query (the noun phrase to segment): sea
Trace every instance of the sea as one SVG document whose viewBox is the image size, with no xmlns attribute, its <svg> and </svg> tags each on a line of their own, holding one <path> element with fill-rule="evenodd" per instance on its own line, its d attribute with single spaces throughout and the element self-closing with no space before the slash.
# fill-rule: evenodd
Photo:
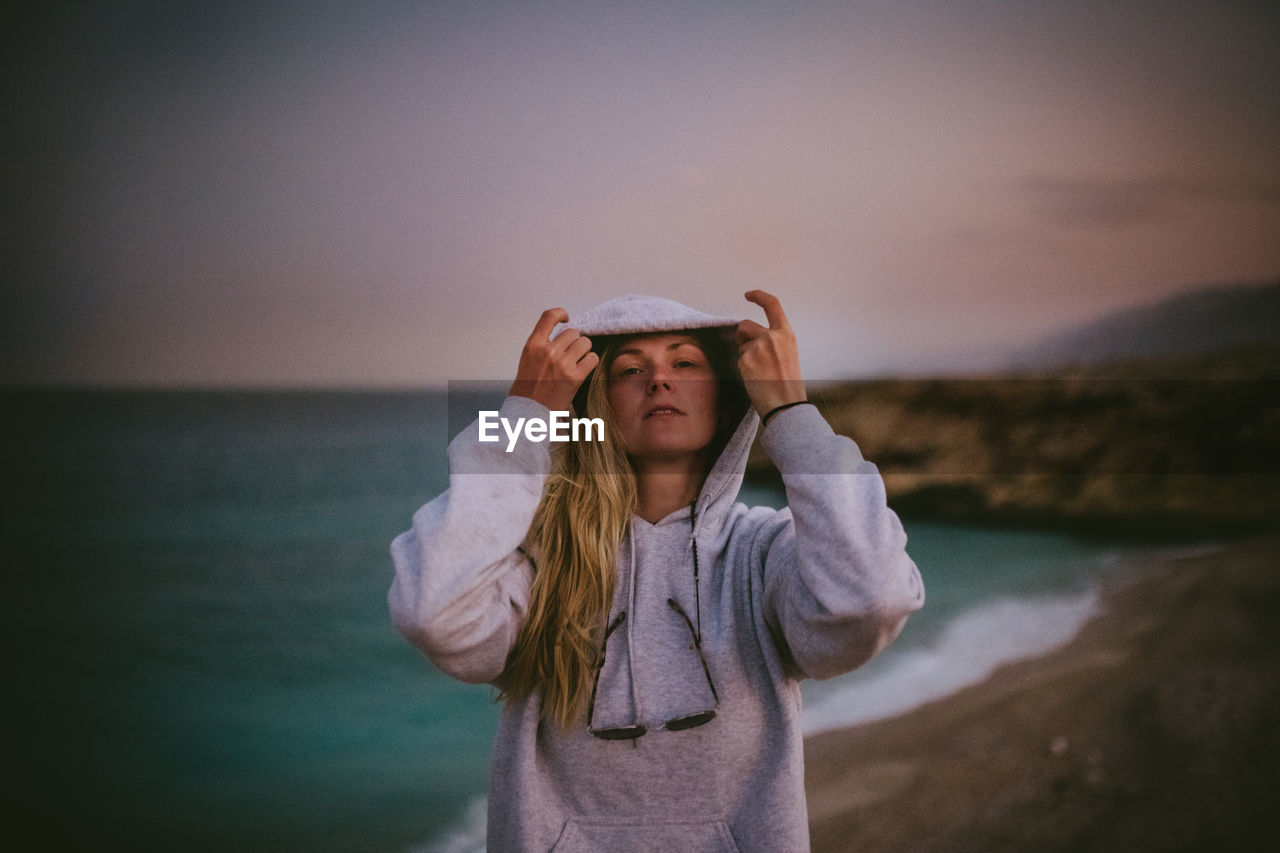
<svg viewBox="0 0 1280 853">
<path fill-rule="evenodd" d="M 3 544 L 8 593 L 0 598 L 5 659 L 9 831 L 33 831 L 47 849 L 104 847 L 200 851 L 384 851 L 388 853 L 463 853 L 483 849 L 487 763 L 499 707 L 490 688 L 458 683 L 439 673 L 393 630 L 385 599 L 393 573 L 387 547 L 419 507 L 446 488 L 451 395 L 445 392 L 59 390 L 0 393 L 0 454 L 4 475 Z M 909 550 L 926 580 L 927 604 L 886 652 L 852 675 L 804 685 L 806 731 L 813 732 L 891 716 L 981 680 L 1003 662 L 1041 653 L 1069 640 L 1098 608 L 1098 578 L 1145 545 L 1051 533 L 945 524 L 905 517 Z M 740 499 L 781 508 L 786 495 L 766 484 L 747 484 Z"/>
</svg>

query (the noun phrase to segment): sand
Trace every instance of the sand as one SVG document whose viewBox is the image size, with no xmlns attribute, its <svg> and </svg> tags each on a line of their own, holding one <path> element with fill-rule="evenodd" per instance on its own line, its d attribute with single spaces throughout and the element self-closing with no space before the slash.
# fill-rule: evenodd
<svg viewBox="0 0 1280 853">
<path fill-rule="evenodd" d="M 1129 851 L 1273 849 L 1280 831 L 1280 537 L 1234 543 L 1191 556 L 1157 558 L 1118 569 L 1106 582 L 1103 611 L 1068 645 L 1044 657 L 1007 665 L 985 682 L 896 718 L 811 737 L 805 747 L 813 851 Z"/>
</svg>

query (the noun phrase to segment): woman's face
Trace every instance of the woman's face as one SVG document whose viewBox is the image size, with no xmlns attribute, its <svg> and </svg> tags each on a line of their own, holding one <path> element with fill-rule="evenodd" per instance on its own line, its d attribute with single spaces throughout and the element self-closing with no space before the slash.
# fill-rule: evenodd
<svg viewBox="0 0 1280 853">
<path fill-rule="evenodd" d="M 679 334 L 658 334 L 635 337 L 621 342 L 609 367 L 608 400 L 615 417 L 615 424 L 629 456 L 639 460 L 669 460 L 700 453 L 711 443 L 717 429 L 718 399 L 716 376 L 706 356 L 693 337 Z"/>
</svg>

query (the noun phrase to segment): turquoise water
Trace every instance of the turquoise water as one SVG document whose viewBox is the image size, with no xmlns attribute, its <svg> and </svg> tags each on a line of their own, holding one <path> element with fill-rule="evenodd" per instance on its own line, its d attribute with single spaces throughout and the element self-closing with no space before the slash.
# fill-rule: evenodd
<svg viewBox="0 0 1280 853">
<path fill-rule="evenodd" d="M 447 428 L 443 393 L 83 393 L 5 395 L 1 454 L 7 483 L 3 529 L 11 591 L 3 603 L 3 632 L 12 686 L 7 710 L 15 825 L 68 844 L 119 843 L 135 849 L 400 851 L 427 845 L 456 829 L 485 787 L 487 757 L 497 712 L 489 689 L 458 684 L 437 673 L 392 630 L 384 601 L 392 571 L 386 549 L 417 507 L 445 488 Z M 994 602 L 1007 602 L 1001 622 L 1045 619 L 1044 602 L 1079 601 L 1117 547 L 1063 536 L 928 524 L 907 519 L 910 549 L 926 578 L 929 602 L 888 653 L 851 677 L 805 688 L 810 706 L 835 722 L 867 715 L 859 688 L 913 702 L 932 665 L 953 673 L 974 664 L 953 634 Z M 758 487 L 746 495 L 751 502 L 779 504 L 778 494 Z M 1003 630 L 973 648 L 998 646 Z"/>
</svg>

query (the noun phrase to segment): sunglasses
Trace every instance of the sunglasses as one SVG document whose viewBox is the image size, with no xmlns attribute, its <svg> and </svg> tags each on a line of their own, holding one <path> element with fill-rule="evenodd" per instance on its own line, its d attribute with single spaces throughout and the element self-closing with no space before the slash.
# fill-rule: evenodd
<svg viewBox="0 0 1280 853">
<path fill-rule="evenodd" d="M 670 731 L 681 731 L 704 725 L 716 716 L 719 706 L 718 693 L 712 679 L 702 646 L 700 632 L 695 629 L 692 621 L 682 607 L 673 599 L 668 599 L 667 603 L 683 620 L 690 633 L 692 643 L 689 648 L 696 651 L 714 700 L 714 705 L 712 709 L 681 716 L 666 721 L 658 728 Z M 608 639 L 625 620 L 627 615 L 623 610 L 611 623 L 606 630 L 594 677 L 587 721 L 589 731 L 593 736 L 605 740 L 634 740 L 646 734 L 648 727 L 638 724 L 613 728 L 595 729 L 592 723 L 600 676 L 603 669 Z"/>
</svg>

